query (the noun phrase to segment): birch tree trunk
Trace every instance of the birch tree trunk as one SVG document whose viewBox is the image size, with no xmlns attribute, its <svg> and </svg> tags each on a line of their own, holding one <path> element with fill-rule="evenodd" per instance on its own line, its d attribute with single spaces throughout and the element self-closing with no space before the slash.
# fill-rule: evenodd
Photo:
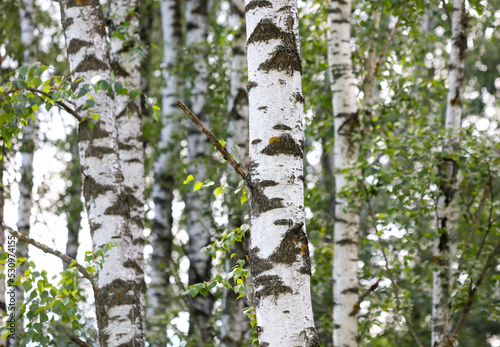
<svg viewBox="0 0 500 347">
<path fill-rule="evenodd" d="M 450 273 L 450 222 L 452 218 L 452 204 L 454 195 L 456 191 L 456 182 L 458 167 L 455 161 L 445 157 L 439 168 L 439 174 L 441 178 L 440 190 L 442 194 L 438 201 L 437 221 L 438 231 L 438 236 L 434 241 L 433 259 L 438 268 L 433 274 L 432 326 L 432 347 L 444 347 L 449 345 L 449 315 L 450 285 L 449 281 Z M 447 98 L 445 129 L 449 131 L 449 140 L 446 146 L 448 150 L 453 150 L 457 145 L 462 115 L 462 94 L 464 75 L 464 64 L 466 52 L 466 29 L 467 19 L 464 0 L 452 0 L 451 27 L 452 36 L 449 69 L 449 86 Z"/>
<path fill-rule="evenodd" d="M 94 93 L 95 105 L 92 110 L 100 116 L 91 131 L 87 120 L 79 124 L 78 140 L 81 170 L 83 178 L 85 201 L 94 249 L 112 242 L 116 244 L 106 253 L 102 269 L 97 273 L 97 288 L 94 288 L 99 337 L 101 347 L 117 346 L 145 346 L 142 298 L 145 283 L 141 279 L 141 260 L 137 258 L 129 224 L 131 215 L 128 195 L 124 187 L 124 180 L 120 163 L 113 98 L 105 89 Z M 110 66 L 102 10 L 98 0 L 89 0 L 82 2 L 67 0 L 61 2 L 62 23 L 66 40 L 72 80 L 83 78 L 82 83 L 89 83 L 92 77 L 99 76 L 103 80 L 110 81 Z M 81 98 L 75 101 L 76 110 L 84 117 L 88 114 L 84 106 L 87 98 Z"/>
<path fill-rule="evenodd" d="M 186 21 L 187 25 L 186 44 L 191 53 L 191 57 L 194 61 L 193 68 L 196 75 L 192 80 L 188 88 L 191 95 L 190 102 L 192 110 L 207 127 L 209 123 L 208 115 L 205 110 L 208 73 L 204 54 L 208 32 L 208 0 L 186 0 Z M 209 280 L 211 276 L 211 257 L 201 252 L 201 248 L 207 246 L 210 241 L 212 222 L 210 205 L 211 195 L 208 190 L 188 193 L 186 204 L 188 216 L 188 230 L 189 238 L 188 257 L 190 261 L 189 278 L 189 285 Z M 188 145 L 188 158 L 190 163 L 188 167 L 188 173 L 200 180 L 205 180 L 208 176 L 207 166 L 211 159 L 211 152 L 210 145 L 206 137 L 193 124 L 189 122 L 187 139 Z M 198 295 L 190 300 L 190 334 L 196 333 L 201 343 L 205 344 L 212 343 L 209 321 L 213 304 L 213 298 L 210 294 L 205 297 Z"/>
<path fill-rule="evenodd" d="M 35 129 L 33 120 L 29 119 L 27 124 L 23 130 L 23 136 L 21 148 L 21 179 L 19 183 L 19 188 L 20 194 L 19 199 L 17 229 L 22 234 L 30 235 L 30 223 L 31 211 L 33 203 L 32 193 L 33 187 L 33 161 L 35 145 Z M 35 43 L 33 18 L 34 18 L 33 0 L 21 0 L 20 13 L 21 40 L 24 47 L 23 64 L 30 64 L 34 62 Z M 17 319 L 16 334 L 16 339 L 9 341 L 11 345 L 18 345 L 24 329 L 23 319 L 21 317 Z M 18 257 L 28 257 L 28 244 L 20 241 L 17 245 Z M 22 286 L 16 286 L 16 302 L 23 302 L 24 298 L 24 290 Z M 24 276 L 24 265 L 17 267 L 17 276 Z"/>
<path fill-rule="evenodd" d="M 311 268 L 307 238 L 305 229 L 303 173 L 304 121 L 301 77 L 302 71 L 299 48 L 297 1 L 279 0 L 272 2 L 247 0 L 245 9 L 247 34 L 248 65 L 250 163 L 247 179 L 251 227 L 250 254 L 250 267 L 254 282 L 254 307 L 256 311 L 257 325 L 260 346 L 320 346 L 313 318 L 310 291 Z"/>
<path fill-rule="evenodd" d="M 179 127 L 175 115 L 179 114 L 178 109 L 175 105 L 179 95 L 179 79 L 173 71 L 178 59 L 178 51 L 180 47 L 182 37 L 181 12 L 179 0 L 162 0 L 161 5 L 162 26 L 164 47 L 164 63 L 166 67 L 164 74 L 165 85 L 163 89 L 162 112 L 162 129 L 158 146 L 160 153 L 154 165 L 154 171 L 155 179 L 152 192 L 155 209 L 152 231 L 153 243 L 151 282 L 148 289 L 149 307 L 149 318 L 155 330 L 161 331 L 158 337 L 159 343 L 152 346 L 161 346 L 166 340 L 166 326 L 161 321 L 161 315 L 164 315 L 167 304 L 166 289 L 169 285 L 172 244 L 172 229 L 173 221 L 172 208 L 175 173 L 176 169 L 174 160 L 179 157 L 178 148 L 173 142 L 173 136 Z"/>
<path fill-rule="evenodd" d="M 67 189 L 67 193 L 70 197 L 70 202 L 66 205 L 67 211 L 66 213 L 67 219 L 68 239 L 66 245 L 66 254 L 72 258 L 77 260 L 77 256 L 79 244 L 79 234 L 81 223 L 81 213 L 83 210 L 83 205 L 81 201 L 82 193 L 81 177 L 79 170 L 78 148 L 76 145 L 76 131 L 75 129 L 67 139 L 72 145 L 70 148 L 72 159 L 68 164 L 69 166 L 68 171 L 69 175 L 68 179 L 71 179 L 72 185 Z M 63 263 L 64 268 L 67 268 L 68 264 Z"/>
<path fill-rule="evenodd" d="M 138 293 L 141 306 L 141 316 L 140 326 L 145 330 L 146 296 L 146 286 L 144 276 L 144 221 L 145 189 L 144 154 L 140 98 L 133 99 L 128 95 L 114 95 L 114 109 L 116 121 L 119 156 L 124 180 L 123 182 L 130 210 L 130 231 L 132 239 L 132 255 L 136 262 L 135 273 L 137 277 L 136 283 L 139 287 Z M 139 53 L 134 47 L 140 43 L 139 30 L 139 9 L 137 0 L 109 0 L 109 11 L 110 17 L 108 21 L 111 30 L 110 49 L 111 68 L 114 73 L 116 82 L 120 83 L 129 90 L 140 88 L 141 76 L 141 61 Z M 113 33 L 127 22 L 125 39 L 114 37 Z"/>
<path fill-rule="evenodd" d="M 328 40 L 328 56 L 332 86 L 335 136 L 334 153 L 334 159 L 336 202 L 334 222 L 334 241 L 333 282 L 334 304 L 333 313 L 334 323 L 333 342 L 334 346 L 358 346 L 358 301 L 359 295 L 357 270 L 359 225 L 360 221 L 359 212 L 349 205 L 341 193 L 342 190 L 352 190 L 355 184 L 353 180 L 347 180 L 347 175 L 356 175 L 352 171 L 346 174 L 343 170 L 350 169 L 357 160 L 359 155 L 359 132 L 358 107 L 356 103 L 355 78 L 353 74 L 350 41 L 350 25 L 351 1 L 330 0 L 328 19 L 330 29 Z"/>
<path fill-rule="evenodd" d="M 232 49 L 233 54 L 231 64 L 229 108 L 230 118 L 228 128 L 228 141 L 229 147 L 235 150 L 234 144 L 240 149 L 236 153 L 244 167 L 248 166 L 249 159 L 248 154 L 248 93 L 245 82 L 246 54 L 245 29 L 244 25 L 245 11 L 244 0 L 232 0 L 231 5 L 230 25 L 235 30 L 235 34 Z M 246 306 L 250 306 L 246 297 L 238 299 L 239 294 L 224 287 L 222 303 L 221 347 L 242 347 L 245 342 L 245 335 L 250 327 L 249 322 L 243 311 Z M 229 209 L 229 228 L 236 228 L 244 224 L 244 217 L 248 212 L 240 205 L 239 198 L 231 194 L 228 201 Z M 241 242 L 236 242 L 231 248 L 231 253 L 237 254 L 235 258 L 226 257 L 226 273 L 229 273 L 236 264 L 237 259 L 244 259 L 248 252 L 248 242 L 245 237 Z M 232 186 L 237 186 L 240 177 L 230 170 L 229 181 Z"/>
</svg>

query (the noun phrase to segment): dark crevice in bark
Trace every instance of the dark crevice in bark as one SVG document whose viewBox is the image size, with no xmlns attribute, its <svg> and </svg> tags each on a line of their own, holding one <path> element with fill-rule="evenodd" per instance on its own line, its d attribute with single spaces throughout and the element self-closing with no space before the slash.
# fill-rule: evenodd
<svg viewBox="0 0 500 347">
<path fill-rule="evenodd" d="M 250 1 L 245 7 L 245 12 L 247 12 L 250 10 L 257 8 L 265 7 L 272 8 L 272 3 L 266 0 L 258 0 L 256 1 Z"/>
<path fill-rule="evenodd" d="M 289 155 L 297 157 L 303 158 L 303 147 L 304 149 L 303 143 L 299 144 L 295 141 L 291 135 L 287 134 L 283 134 L 278 137 L 270 139 L 270 143 L 261 151 L 261 153 L 272 156 L 280 154 Z"/>
<path fill-rule="evenodd" d="M 275 302 L 281 294 L 290 294 L 294 292 L 291 287 L 284 285 L 284 283 L 280 276 L 276 275 L 263 275 L 257 277 L 254 279 L 255 285 L 256 290 L 254 298 L 254 302 L 255 306 L 259 306 L 259 303 L 262 297 L 273 296 Z"/>
</svg>

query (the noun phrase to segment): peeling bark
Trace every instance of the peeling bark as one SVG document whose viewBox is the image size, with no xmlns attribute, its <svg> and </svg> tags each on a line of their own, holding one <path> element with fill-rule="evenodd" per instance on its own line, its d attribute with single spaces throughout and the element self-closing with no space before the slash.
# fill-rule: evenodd
<svg viewBox="0 0 500 347">
<path fill-rule="evenodd" d="M 119 154 L 115 110 L 112 96 L 105 90 L 94 92 L 95 106 L 92 111 L 100 115 L 91 131 L 87 121 L 80 122 L 78 132 L 78 141 L 81 171 L 83 178 L 83 193 L 87 210 L 94 250 L 111 242 L 116 243 L 105 255 L 105 260 L 97 275 L 97 288 L 94 287 L 100 346 L 104 347 L 113 346 L 145 346 L 143 317 L 144 318 L 142 297 L 145 290 L 144 281 L 140 279 L 142 274 L 141 259 L 137 259 L 137 245 L 133 245 L 133 237 L 130 227 L 130 219 L 135 207 L 130 194 L 125 189 Z M 72 0 L 61 1 L 61 11 L 63 28 L 68 47 L 73 47 L 68 53 L 72 80 L 83 78 L 84 83 L 89 83 L 92 77 L 98 76 L 109 83 L 111 71 L 102 11 L 98 0 L 88 0 L 84 2 Z M 83 109 L 86 99 L 81 98 L 75 101 L 76 110 L 83 116 L 87 116 L 87 110 Z"/>
<path fill-rule="evenodd" d="M 186 22 L 187 26 L 186 39 L 186 46 L 191 50 L 194 61 L 193 68 L 196 72 L 196 76 L 187 84 L 191 94 L 190 100 L 191 109 L 208 128 L 209 126 L 208 115 L 205 110 L 208 73 L 204 54 L 208 30 L 208 0 L 187 0 L 186 5 Z M 212 224 L 210 205 L 211 195 L 208 190 L 187 193 L 186 205 L 188 216 L 188 232 L 189 236 L 188 257 L 190 261 L 189 278 L 189 285 L 209 280 L 211 276 L 211 257 L 199 251 L 210 243 Z M 208 175 L 207 166 L 211 159 L 211 151 L 210 144 L 204 134 L 199 131 L 194 124 L 189 123 L 187 139 L 188 145 L 188 157 L 189 161 L 188 172 L 199 179 L 206 179 Z M 197 334 L 200 342 L 205 344 L 212 343 L 213 339 L 208 321 L 212 315 L 213 298 L 210 294 L 205 297 L 199 295 L 194 298 L 190 298 L 190 323 L 189 334 Z"/>
<path fill-rule="evenodd" d="M 345 198 L 340 195 L 342 190 L 352 190 L 356 182 L 347 180 L 347 175 L 356 174 L 352 172 L 348 174 L 342 173 L 343 170 L 350 169 L 357 160 L 359 155 L 359 142 L 354 135 L 360 132 L 355 88 L 356 80 L 353 74 L 350 41 L 350 27 L 351 1 L 330 0 L 328 19 L 330 29 L 328 33 L 328 58 L 332 85 L 335 135 L 334 158 L 336 201 L 334 223 L 334 242 L 333 281 L 334 304 L 333 313 L 334 323 L 333 342 L 334 346 L 358 346 L 358 297 L 359 299 L 357 270 L 359 229 L 360 217 L 356 207 L 348 206 Z"/>
<path fill-rule="evenodd" d="M 247 192 L 249 196 L 251 231 L 250 268 L 255 283 L 254 306 L 256 313 L 258 334 L 260 346 L 320 346 L 313 318 L 310 291 L 310 266 L 308 244 L 305 228 L 304 206 L 303 169 L 304 123 L 299 47 L 297 1 L 278 0 L 272 3 L 268 2 L 246 1 L 246 19 L 248 56 L 250 133 L 250 162 L 247 180 Z"/>
<path fill-rule="evenodd" d="M 432 347 L 444 347 L 449 346 L 449 339 L 450 271 L 450 247 L 453 251 L 454 245 L 450 243 L 452 211 L 452 204 L 455 193 L 458 167 L 456 162 L 445 157 L 439 168 L 439 173 L 441 180 L 440 189 L 441 195 L 438 201 L 437 218 L 438 235 L 434 241 L 433 258 L 439 269 L 433 272 L 432 328 Z M 467 17 L 464 0 L 452 0 L 451 27 L 452 35 L 449 68 L 449 80 L 445 124 L 445 129 L 449 131 L 450 137 L 446 145 L 448 150 L 453 150 L 457 145 L 463 109 L 461 101 L 464 77 L 464 64 L 466 52 L 466 31 Z"/>
<path fill-rule="evenodd" d="M 172 228 L 173 222 L 172 209 L 174 182 L 176 167 L 174 161 L 178 156 L 178 148 L 173 141 L 173 136 L 178 130 L 178 122 L 176 116 L 180 113 L 175 105 L 179 95 L 179 79 L 173 71 L 174 67 L 178 60 L 178 51 L 181 45 L 182 33 L 180 4 L 178 0 L 162 0 L 161 5 L 162 25 L 164 48 L 164 62 L 167 69 L 164 74 L 165 85 L 163 89 L 162 110 L 162 128 L 158 148 L 160 152 L 154 165 L 155 180 L 152 193 L 155 206 L 155 215 L 152 230 L 153 242 L 151 282 L 148 289 L 149 307 L 149 319 L 161 332 L 158 337 L 159 343 L 152 343 L 152 346 L 161 346 L 166 340 L 166 326 L 161 320 L 161 316 L 164 315 L 167 305 L 166 289 L 169 285 L 172 244 Z"/>
</svg>

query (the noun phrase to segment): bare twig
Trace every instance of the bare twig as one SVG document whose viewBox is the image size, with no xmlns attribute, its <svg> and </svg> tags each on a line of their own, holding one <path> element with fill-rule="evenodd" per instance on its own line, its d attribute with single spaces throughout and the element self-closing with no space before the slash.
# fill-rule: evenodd
<svg viewBox="0 0 500 347">
<path fill-rule="evenodd" d="M 82 340 L 77 337 L 70 337 L 70 340 L 78 345 L 82 347 L 92 347 L 91 345 Z"/>
<path fill-rule="evenodd" d="M 376 282 L 369 287 L 364 293 L 359 296 L 358 302 L 358 306 L 360 305 L 363 300 L 375 290 L 378 288 L 379 283 L 381 279 L 379 277 Z"/>
<path fill-rule="evenodd" d="M 445 0 L 441 0 L 442 5 L 445 13 L 447 17 L 447 21 L 449 24 L 451 29 L 452 25 L 452 22 L 450 13 L 447 5 Z"/>
<path fill-rule="evenodd" d="M 224 146 L 222 146 L 212 133 L 208 130 L 192 111 L 183 103 L 179 99 L 176 103 L 176 105 L 181 108 L 192 121 L 206 136 L 209 140 L 219 151 L 222 155 L 225 160 L 230 164 L 238 175 L 245 179 L 246 173 L 245 169 L 232 158 L 230 154 Z"/>
<path fill-rule="evenodd" d="M 378 57 L 376 65 L 376 69 L 375 74 L 376 74 L 382 65 L 385 60 L 385 57 L 389 48 L 392 44 L 396 37 L 401 23 L 401 19 L 402 18 L 398 17 L 397 21 L 392 31 L 384 45 L 381 50 Z"/>
<path fill-rule="evenodd" d="M 95 291 L 97 288 L 96 282 L 94 276 L 87 271 L 85 267 L 80 264 L 74 259 L 63 253 L 57 250 L 51 248 L 15 230 L 4 224 L 2 224 L 2 229 L 7 231 L 21 241 L 28 243 L 47 253 L 54 255 L 69 265 L 75 262 L 75 266 L 82 275 L 90 281 Z"/>
</svg>

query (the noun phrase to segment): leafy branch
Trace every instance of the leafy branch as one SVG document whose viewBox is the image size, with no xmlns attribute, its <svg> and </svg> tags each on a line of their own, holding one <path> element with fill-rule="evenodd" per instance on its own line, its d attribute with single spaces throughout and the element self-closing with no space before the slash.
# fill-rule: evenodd
<svg viewBox="0 0 500 347">
<path fill-rule="evenodd" d="M 84 266 L 80 264 L 74 259 L 63 253 L 37 241 L 15 230 L 4 224 L 2 224 L 2 229 L 7 231 L 21 241 L 28 243 L 47 253 L 51 254 L 59 258 L 70 266 L 74 266 L 84 277 L 90 281 L 93 287 L 94 291 L 97 291 L 97 283 L 95 278 Z"/>
</svg>

